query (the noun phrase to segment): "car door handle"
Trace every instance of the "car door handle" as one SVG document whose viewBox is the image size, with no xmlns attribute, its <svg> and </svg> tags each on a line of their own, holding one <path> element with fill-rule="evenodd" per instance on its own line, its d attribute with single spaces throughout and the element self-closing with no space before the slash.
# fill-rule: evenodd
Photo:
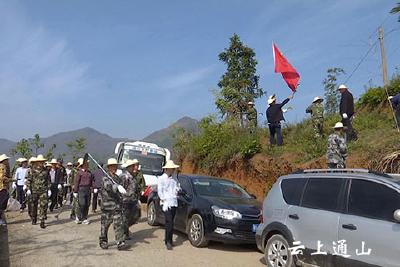
<svg viewBox="0 0 400 267">
<path fill-rule="evenodd" d="M 344 224 L 343 223 L 342 228 L 350 230 L 354 231 L 352 230 L 357 230 L 357 227 L 355 225 L 351 224 Z"/>
<path fill-rule="evenodd" d="M 300 219 L 298 218 L 300 217 L 296 214 L 291 214 L 290 213 L 289 218 L 296 220 Z"/>
</svg>

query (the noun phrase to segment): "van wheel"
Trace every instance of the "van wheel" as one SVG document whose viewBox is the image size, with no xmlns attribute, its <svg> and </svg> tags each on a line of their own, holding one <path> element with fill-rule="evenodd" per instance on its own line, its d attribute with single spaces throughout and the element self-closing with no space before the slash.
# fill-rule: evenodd
<svg viewBox="0 0 400 267">
<path fill-rule="evenodd" d="M 147 221 L 150 226 L 154 226 L 158 225 L 157 220 L 157 215 L 156 208 L 153 200 L 152 202 L 150 202 L 147 208 Z"/>
<path fill-rule="evenodd" d="M 195 214 L 190 218 L 188 228 L 188 238 L 192 246 L 197 247 L 202 247 L 207 246 L 208 242 L 205 237 L 204 226 L 202 218 L 199 214 Z"/>
<path fill-rule="evenodd" d="M 281 267 L 291 267 L 295 266 L 293 263 L 293 258 L 289 249 L 289 245 L 287 240 L 281 235 L 275 234 L 268 240 L 266 246 L 265 245 L 264 258 L 267 266 L 272 267 L 278 266 Z"/>
</svg>

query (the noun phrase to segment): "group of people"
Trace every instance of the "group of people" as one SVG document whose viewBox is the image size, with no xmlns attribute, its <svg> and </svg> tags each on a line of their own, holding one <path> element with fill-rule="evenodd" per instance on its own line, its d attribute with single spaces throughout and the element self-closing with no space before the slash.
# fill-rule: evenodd
<svg viewBox="0 0 400 267">
<path fill-rule="evenodd" d="M 328 138 L 327 163 L 329 168 L 345 168 L 345 163 L 347 156 L 347 142 L 358 140 L 357 133 L 353 127 L 352 123 L 354 116 L 354 99 L 352 94 L 348 89 L 346 85 L 341 85 L 337 88 L 341 95 L 339 110 L 341 121 L 335 124 L 333 133 Z M 268 106 L 266 114 L 270 136 L 270 145 L 274 145 L 283 146 L 282 123 L 285 119 L 283 114 L 288 110 L 283 107 L 294 97 L 294 93 L 279 104 L 275 94 L 271 95 L 267 100 Z M 306 109 L 306 113 L 310 113 L 315 138 L 320 138 L 324 136 L 324 112 L 323 99 L 317 96 L 313 100 L 310 106 Z M 252 101 L 248 103 L 247 119 L 251 130 L 257 126 L 257 112 Z M 400 121 L 400 95 L 393 98 L 392 103 L 396 104 Z"/>
<path fill-rule="evenodd" d="M 110 225 L 114 224 L 115 235 L 118 250 L 129 248 L 125 241 L 130 239 L 129 227 L 138 222 L 141 215 L 140 198 L 145 188 L 144 177 L 140 170 L 139 161 L 135 159 L 126 161 L 122 166 L 122 173 L 119 169 L 120 165 L 114 157 L 107 160 L 106 171 L 101 163 L 93 173 L 89 170 L 89 161 L 81 158 L 73 165 L 70 161 L 64 169 L 62 161 L 53 159 L 49 162 L 41 155 L 29 159 L 21 158 L 16 161 L 19 165 L 13 177 L 11 173 L 8 158 L 4 153 L 0 158 L 0 224 L 5 224 L 4 211 L 6 210 L 10 186 L 17 191 L 17 198 L 21 205 L 21 211 L 25 210 L 25 202 L 28 201 L 28 211 L 33 225 L 36 225 L 39 218 L 41 228 L 46 228 L 47 210 L 53 211 L 53 209 L 62 208 L 69 199 L 71 207 L 71 218 L 78 224 L 89 224 L 88 215 L 91 195 L 93 195 L 92 211 L 96 213 L 97 200 L 100 195 L 101 221 L 99 244 L 102 249 L 108 249 L 108 232 Z M 172 240 L 173 224 L 177 206 L 177 197 L 180 190 L 179 184 L 172 177 L 178 167 L 173 161 L 168 160 L 163 168 L 165 173 L 159 177 L 158 190 L 161 205 L 166 217 L 165 240 L 166 249 L 171 250 L 173 245 Z"/>
</svg>

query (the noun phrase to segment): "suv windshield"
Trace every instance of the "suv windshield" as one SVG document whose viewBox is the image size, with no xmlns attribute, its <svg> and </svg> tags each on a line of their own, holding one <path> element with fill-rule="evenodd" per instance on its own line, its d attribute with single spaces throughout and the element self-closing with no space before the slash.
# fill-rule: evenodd
<svg viewBox="0 0 400 267">
<path fill-rule="evenodd" d="M 139 162 L 141 167 L 141 171 L 145 174 L 154 175 L 159 175 L 163 173 L 162 167 L 164 164 L 164 160 L 165 162 L 164 156 L 158 154 L 150 153 L 145 154 L 140 151 L 132 150 L 128 150 L 124 152 L 124 160 L 133 159 L 137 159 Z"/>
<path fill-rule="evenodd" d="M 228 181 L 209 178 L 197 178 L 193 180 L 194 189 L 197 193 L 202 196 L 220 197 L 233 198 L 252 198 L 245 190 L 238 185 L 232 182 Z"/>
</svg>

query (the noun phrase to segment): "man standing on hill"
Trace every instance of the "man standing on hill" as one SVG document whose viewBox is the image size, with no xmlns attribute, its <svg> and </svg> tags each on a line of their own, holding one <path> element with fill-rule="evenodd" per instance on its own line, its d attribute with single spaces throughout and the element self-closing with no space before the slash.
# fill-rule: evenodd
<svg viewBox="0 0 400 267">
<path fill-rule="evenodd" d="M 397 127 L 400 127 L 400 93 L 399 93 L 394 96 L 390 96 L 389 99 L 391 102 L 393 108 L 395 112 L 396 121 L 397 125 Z"/>
<path fill-rule="evenodd" d="M 327 158 L 328 168 L 333 169 L 340 168 L 338 169 L 345 168 L 346 168 L 346 164 L 345 164 L 347 156 L 347 147 L 345 139 L 341 136 L 342 133 L 344 128 L 343 123 L 339 122 L 335 124 L 334 128 L 335 132 L 328 136 L 328 143 Z"/>
<path fill-rule="evenodd" d="M 357 140 L 357 135 L 352 125 L 352 120 L 354 113 L 354 100 L 353 96 L 349 91 L 346 85 L 343 84 L 339 86 L 338 90 L 339 90 L 341 94 L 340 107 L 340 115 L 342 119 L 342 122 L 345 128 L 346 136 L 346 141 L 353 141 Z"/>
<path fill-rule="evenodd" d="M 324 119 L 323 115 L 324 109 L 322 102 L 323 102 L 323 99 L 317 96 L 318 97 L 315 97 L 311 105 L 306 109 L 306 113 L 310 113 L 314 131 L 315 137 L 318 138 L 322 137 L 323 133 L 323 125 Z"/>
<path fill-rule="evenodd" d="M 257 111 L 254 106 L 254 102 L 250 101 L 249 103 L 248 101 L 247 118 L 248 122 L 248 126 L 250 130 L 251 133 L 254 133 L 257 127 Z"/>
<path fill-rule="evenodd" d="M 269 127 L 270 137 L 270 144 L 273 145 L 277 144 L 278 146 L 282 146 L 283 144 L 282 132 L 281 127 L 281 121 L 284 120 L 283 114 L 282 107 L 286 104 L 293 98 L 293 94 L 290 96 L 281 103 L 277 104 L 277 100 L 275 95 L 270 96 L 268 100 L 269 107 L 268 108 L 266 112 Z"/>
</svg>

